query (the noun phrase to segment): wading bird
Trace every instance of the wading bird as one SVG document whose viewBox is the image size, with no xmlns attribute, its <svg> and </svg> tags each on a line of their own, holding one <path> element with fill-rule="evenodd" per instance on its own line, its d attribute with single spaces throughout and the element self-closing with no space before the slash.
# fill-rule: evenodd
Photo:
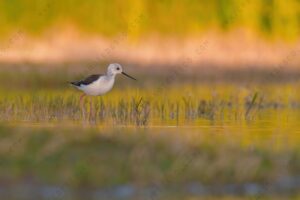
<svg viewBox="0 0 300 200">
<path fill-rule="evenodd" d="M 110 91 L 113 87 L 115 80 L 115 76 L 118 74 L 122 74 L 134 80 L 137 80 L 124 72 L 121 65 L 117 63 L 113 63 L 108 66 L 107 72 L 105 75 L 99 74 L 91 75 L 86 78 L 83 80 L 71 82 L 72 86 L 73 85 L 80 90 L 84 92 L 80 97 L 80 105 L 83 112 L 83 98 L 87 95 L 92 96 L 96 96 L 103 95 Z M 90 115 L 93 110 L 92 107 L 92 103 L 91 102 L 90 113 Z"/>
</svg>

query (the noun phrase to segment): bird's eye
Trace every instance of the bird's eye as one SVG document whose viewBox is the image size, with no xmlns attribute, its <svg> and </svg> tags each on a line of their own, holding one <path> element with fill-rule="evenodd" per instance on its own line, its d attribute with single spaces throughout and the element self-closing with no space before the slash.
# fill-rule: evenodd
<svg viewBox="0 0 300 200">
<path fill-rule="evenodd" d="M 120 68 L 118 67 L 115 69 L 120 70 Z"/>
</svg>

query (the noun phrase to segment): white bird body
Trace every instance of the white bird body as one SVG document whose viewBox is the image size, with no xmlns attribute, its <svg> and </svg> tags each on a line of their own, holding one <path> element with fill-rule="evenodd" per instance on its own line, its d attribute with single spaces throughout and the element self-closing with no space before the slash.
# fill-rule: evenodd
<svg viewBox="0 0 300 200">
<path fill-rule="evenodd" d="M 103 95 L 110 91 L 113 87 L 115 80 L 116 75 L 118 74 L 122 74 L 132 79 L 137 80 L 124 72 L 123 71 L 122 66 L 119 64 L 115 63 L 109 65 L 107 71 L 106 75 L 99 75 L 101 74 L 92 75 L 83 80 L 79 81 L 71 82 L 72 86 L 73 85 L 80 90 L 82 90 L 86 95 L 95 96 Z"/>
<path fill-rule="evenodd" d="M 93 96 L 97 96 L 102 95 L 110 91 L 113 87 L 115 80 L 115 75 L 111 76 L 110 76 L 104 75 L 106 76 L 101 76 L 95 81 L 90 84 L 86 85 L 82 84 L 79 86 L 75 86 L 80 90 L 81 90 L 88 95 Z"/>
</svg>

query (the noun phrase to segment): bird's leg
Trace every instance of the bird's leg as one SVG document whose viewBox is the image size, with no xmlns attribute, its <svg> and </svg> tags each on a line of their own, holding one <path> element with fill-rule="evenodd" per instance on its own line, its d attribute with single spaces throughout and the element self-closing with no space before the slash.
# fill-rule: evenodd
<svg viewBox="0 0 300 200">
<path fill-rule="evenodd" d="M 90 98 L 90 116 L 89 117 L 90 121 L 93 120 L 93 119 L 95 115 L 94 111 L 93 100 L 91 96 Z"/>
<path fill-rule="evenodd" d="M 85 119 L 84 103 L 83 105 L 84 102 L 83 102 L 85 95 L 86 97 L 86 94 L 82 94 L 80 97 L 80 105 L 82 112 L 83 119 Z"/>
</svg>

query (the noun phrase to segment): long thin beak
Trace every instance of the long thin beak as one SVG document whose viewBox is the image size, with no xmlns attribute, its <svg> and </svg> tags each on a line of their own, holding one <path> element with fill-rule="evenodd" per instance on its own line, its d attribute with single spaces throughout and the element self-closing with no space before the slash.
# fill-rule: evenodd
<svg viewBox="0 0 300 200">
<path fill-rule="evenodd" d="M 129 75 L 124 72 L 122 72 L 122 74 L 134 80 L 138 80 Z"/>
</svg>

